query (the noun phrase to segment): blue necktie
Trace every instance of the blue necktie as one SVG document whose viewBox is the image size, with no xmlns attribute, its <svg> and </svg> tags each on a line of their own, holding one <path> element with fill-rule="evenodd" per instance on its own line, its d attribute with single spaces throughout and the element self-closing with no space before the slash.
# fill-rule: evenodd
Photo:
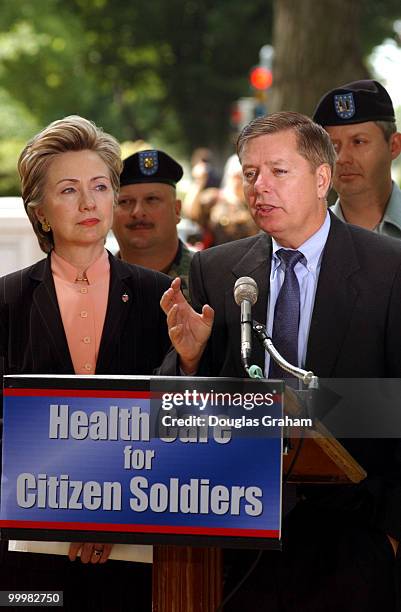
<svg viewBox="0 0 401 612">
<path fill-rule="evenodd" d="M 298 335 L 300 316 L 300 290 L 298 280 L 294 270 L 295 265 L 299 262 L 305 259 L 303 254 L 299 251 L 279 249 L 276 254 L 285 266 L 285 274 L 283 283 L 277 298 L 274 313 L 272 340 L 275 347 L 286 360 L 293 365 L 298 365 Z M 269 378 L 276 378 L 280 379 L 290 377 L 290 374 L 278 366 L 271 357 L 270 361 Z"/>
</svg>

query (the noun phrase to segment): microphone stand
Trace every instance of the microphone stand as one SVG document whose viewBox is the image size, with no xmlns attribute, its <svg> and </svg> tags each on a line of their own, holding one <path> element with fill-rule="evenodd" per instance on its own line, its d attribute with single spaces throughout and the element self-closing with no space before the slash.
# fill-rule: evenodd
<svg viewBox="0 0 401 612">
<path fill-rule="evenodd" d="M 283 369 L 301 381 L 308 386 L 308 389 L 317 389 L 319 385 L 318 377 L 311 371 L 305 370 L 291 364 L 277 351 L 271 339 L 267 334 L 265 326 L 253 320 L 252 327 L 254 334 L 273 360 Z"/>
<path fill-rule="evenodd" d="M 301 402 L 303 406 L 304 411 L 310 418 L 314 413 L 313 405 L 316 391 L 319 387 L 319 379 L 313 372 L 302 369 L 289 363 L 276 349 L 271 339 L 267 334 L 265 326 L 253 320 L 252 325 L 252 329 L 256 337 L 270 356 L 281 368 L 303 382 L 307 386 L 307 390 L 302 390 L 294 391 Z M 283 453 L 287 454 L 291 447 L 290 438 L 289 440 L 288 434 L 284 434 L 283 443 Z"/>
</svg>

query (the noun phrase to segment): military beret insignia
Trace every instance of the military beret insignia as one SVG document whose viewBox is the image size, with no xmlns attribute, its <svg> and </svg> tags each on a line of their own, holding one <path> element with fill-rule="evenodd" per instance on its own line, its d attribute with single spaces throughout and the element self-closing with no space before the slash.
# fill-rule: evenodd
<svg viewBox="0 0 401 612">
<path fill-rule="evenodd" d="M 353 95 L 350 91 L 350 93 L 338 94 L 334 96 L 334 100 L 335 110 L 338 116 L 343 119 L 348 119 L 354 116 L 355 112 L 355 104 Z"/>
<path fill-rule="evenodd" d="M 139 159 L 139 167 L 141 172 L 146 176 L 151 176 L 157 173 L 158 169 L 158 154 L 156 150 L 149 150 L 145 151 L 141 151 L 138 153 Z"/>
<path fill-rule="evenodd" d="M 182 166 L 166 153 L 162 151 L 153 149 L 138 152 L 124 159 L 122 172 L 120 176 L 120 186 L 141 183 L 164 183 L 175 187 L 177 183 L 183 177 L 183 170 Z"/>
</svg>

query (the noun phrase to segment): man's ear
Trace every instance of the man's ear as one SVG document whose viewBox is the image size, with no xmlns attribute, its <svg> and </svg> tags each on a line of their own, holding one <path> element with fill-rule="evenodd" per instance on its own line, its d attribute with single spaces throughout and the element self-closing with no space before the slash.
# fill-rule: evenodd
<svg viewBox="0 0 401 612">
<path fill-rule="evenodd" d="M 331 183 L 332 175 L 331 169 L 329 164 L 324 163 L 319 166 L 316 171 L 317 187 L 318 198 L 325 198 L 330 188 Z"/>
<path fill-rule="evenodd" d="M 176 199 L 175 202 L 175 206 L 176 222 L 177 224 L 180 222 L 181 218 L 181 211 L 182 203 L 180 199 Z"/>
<path fill-rule="evenodd" d="M 397 158 L 401 151 L 401 133 L 397 132 L 396 133 L 391 135 L 390 142 L 391 159 L 393 160 Z"/>
</svg>

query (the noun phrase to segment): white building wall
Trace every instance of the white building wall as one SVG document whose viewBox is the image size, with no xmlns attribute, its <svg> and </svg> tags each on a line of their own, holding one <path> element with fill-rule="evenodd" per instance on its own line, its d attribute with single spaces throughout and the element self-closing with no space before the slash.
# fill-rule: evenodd
<svg viewBox="0 0 401 612">
<path fill-rule="evenodd" d="M 39 247 L 38 242 L 28 218 L 25 212 L 22 199 L 17 197 L 0 197 L 0 276 L 4 275 L 22 268 L 26 267 L 46 256 Z"/>
</svg>

